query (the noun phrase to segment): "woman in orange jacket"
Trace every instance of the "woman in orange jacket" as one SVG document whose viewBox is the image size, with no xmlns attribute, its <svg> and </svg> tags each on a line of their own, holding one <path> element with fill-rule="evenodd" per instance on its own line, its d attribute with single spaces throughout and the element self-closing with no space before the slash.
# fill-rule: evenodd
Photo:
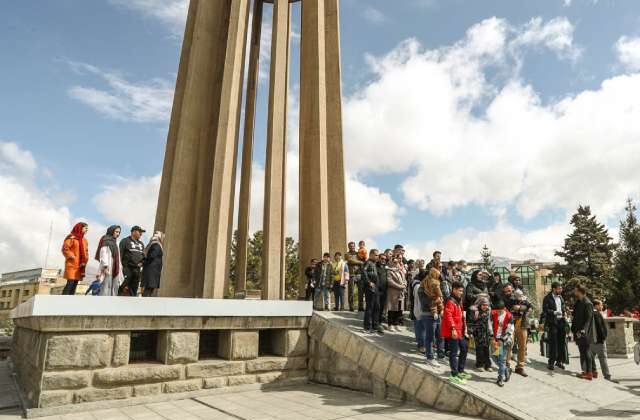
<svg viewBox="0 0 640 420">
<path fill-rule="evenodd" d="M 86 266 L 88 262 L 88 243 L 84 236 L 88 230 L 88 224 L 80 222 L 75 225 L 70 233 L 65 239 L 62 248 L 62 253 L 65 258 L 65 266 L 64 277 L 67 281 L 62 294 L 65 295 L 74 295 L 78 282 L 84 278 Z"/>
</svg>

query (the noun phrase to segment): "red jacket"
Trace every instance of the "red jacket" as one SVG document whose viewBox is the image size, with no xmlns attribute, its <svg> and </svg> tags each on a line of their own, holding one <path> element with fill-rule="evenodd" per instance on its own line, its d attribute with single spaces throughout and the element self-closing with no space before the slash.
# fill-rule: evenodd
<svg viewBox="0 0 640 420">
<path fill-rule="evenodd" d="M 456 331 L 458 339 L 462 338 L 465 331 L 464 327 L 463 308 L 462 300 L 459 304 L 451 297 L 446 303 L 444 308 L 441 329 L 441 336 L 444 338 L 452 338 L 452 329 Z"/>
</svg>

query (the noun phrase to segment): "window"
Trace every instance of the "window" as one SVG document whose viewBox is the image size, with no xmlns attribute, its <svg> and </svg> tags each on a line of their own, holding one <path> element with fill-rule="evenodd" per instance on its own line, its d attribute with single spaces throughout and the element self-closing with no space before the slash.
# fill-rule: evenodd
<svg viewBox="0 0 640 420">
<path fill-rule="evenodd" d="M 9 290 L 8 293 L 8 297 L 11 297 L 12 295 L 12 290 Z"/>
<path fill-rule="evenodd" d="M 30 294 L 29 290 L 25 290 L 24 289 L 23 294 L 24 297 L 29 296 L 29 292 Z"/>
<path fill-rule="evenodd" d="M 508 277 L 510 273 L 510 271 L 505 267 L 496 267 L 493 271 L 493 273 L 499 273 L 501 278 L 501 281 L 503 284 L 507 282 L 508 281 Z"/>
<path fill-rule="evenodd" d="M 529 266 L 521 266 L 516 269 L 516 274 L 521 278 L 523 286 L 535 286 L 535 275 L 536 271 L 533 267 Z"/>
<path fill-rule="evenodd" d="M 199 347 L 199 360 L 213 359 L 218 357 L 218 353 L 219 331 L 204 330 L 200 332 Z"/>
<path fill-rule="evenodd" d="M 129 363 L 157 361 L 157 342 L 158 336 L 157 331 L 131 331 Z"/>
<path fill-rule="evenodd" d="M 1 297 L 2 295 L 2 297 L 6 297 L 6 292 L 7 294 L 6 290 L 3 290 L 2 293 Z"/>
</svg>

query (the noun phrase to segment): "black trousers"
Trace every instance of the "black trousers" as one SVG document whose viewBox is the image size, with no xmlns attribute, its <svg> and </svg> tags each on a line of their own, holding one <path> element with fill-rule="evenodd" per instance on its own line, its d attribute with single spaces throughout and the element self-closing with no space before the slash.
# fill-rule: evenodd
<svg viewBox="0 0 640 420">
<path fill-rule="evenodd" d="M 565 352 L 565 344 L 566 336 L 565 332 L 564 325 L 559 325 L 553 328 L 549 328 L 547 332 L 548 347 L 549 351 L 547 357 L 548 355 L 548 364 L 553 366 L 556 362 L 560 363 L 564 363 L 564 360 L 567 358 Z"/>
<path fill-rule="evenodd" d="M 361 312 L 365 311 L 365 298 L 366 288 L 364 284 L 364 279 L 362 275 L 357 276 L 357 295 L 358 311 Z"/>
<path fill-rule="evenodd" d="M 479 345 L 481 346 L 476 345 L 476 368 L 491 368 L 490 349 L 489 345 Z"/>
<path fill-rule="evenodd" d="M 364 329 L 367 330 L 373 329 L 377 329 L 379 325 L 379 321 L 380 305 L 379 296 L 374 292 L 370 290 L 363 290 L 365 297 L 366 304 L 364 316 Z"/>
<path fill-rule="evenodd" d="M 156 289 L 154 288 L 149 288 L 147 287 L 143 289 L 143 293 L 142 296 L 145 297 L 153 297 Z"/>
<path fill-rule="evenodd" d="M 578 345 L 580 356 L 581 367 L 584 372 L 592 372 L 595 370 L 595 366 L 592 351 L 591 353 L 591 348 L 589 344 L 585 345 Z"/>
<path fill-rule="evenodd" d="M 77 280 L 67 280 L 67 282 L 62 292 L 62 295 L 75 295 L 78 282 Z"/>
<path fill-rule="evenodd" d="M 388 325 L 400 325 L 400 319 L 402 316 L 402 311 L 398 310 L 394 311 L 388 311 Z"/>
<path fill-rule="evenodd" d="M 378 312 L 378 316 L 379 316 L 378 320 L 379 324 L 381 324 L 386 320 L 385 318 L 386 298 L 386 290 L 384 291 L 379 293 L 378 296 L 380 304 L 380 309 Z"/>
<path fill-rule="evenodd" d="M 124 280 L 121 286 L 120 286 L 118 294 L 122 296 L 123 295 L 125 286 L 127 286 L 129 290 L 129 296 L 137 297 L 137 294 L 140 282 L 141 272 L 139 268 L 136 269 L 132 268 L 124 268 L 123 270 Z"/>
</svg>

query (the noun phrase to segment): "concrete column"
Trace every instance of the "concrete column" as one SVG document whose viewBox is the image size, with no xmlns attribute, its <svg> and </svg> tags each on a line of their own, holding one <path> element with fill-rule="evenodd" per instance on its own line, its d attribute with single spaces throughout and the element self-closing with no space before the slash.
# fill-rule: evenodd
<svg viewBox="0 0 640 420">
<path fill-rule="evenodd" d="M 285 230 L 284 225 L 285 201 L 286 149 L 288 74 L 290 10 L 288 0 L 274 0 L 273 13 L 270 82 L 267 133 L 267 146 L 265 176 L 265 184 L 264 221 L 263 225 L 264 237 L 262 264 L 262 298 L 272 300 L 282 298 L 281 286 L 284 275 L 283 259 Z"/>
<path fill-rule="evenodd" d="M 188 70 L 190 52 L 193 36 L 196 12 L 199 0 L 194 0 L 190 2 L 179 64 L 169 129 L 167 140 L 158 202 L 155 223 L 155 230 L 158 231 L 166 232 L 166 220 L 169 201 L 171 180 L 175 155 L 176 146 L 180 120 Z"/>
<path fill-rule="evenodd" d="M 182 64 L 178 78 L 179 82 L 184 79 L 184 90 L 179 110 L 173 114 L 170 132 L 176 135 L 173 164 L 163 172 L 163 183 L 169 182 L 169 192 L 160 195 L 160 204 L 167 199 L 166 216 L 160 215 L 160 219 L 165 218 L 166 233 L 165 260 L 163 271 L 163 285 L 159 292 L 161 296 L 203 297 L 201 275 L 194 268 L 202 268 L 204 259 L 210 191 L 216 127 L 219 111 L 219 102 L 213 99 L 222 95 L 220 83 L 224 69 L 226 46 L 227 21 L 231 5 L 226 2 L 212 2 L 196 0 L 190 4 L 188 22 L 186 39 L 191 44 L 188 50 L 183 50 Z"/>
<path fill-rule="evenodd" d="M 254 0 L 252 30 L 249 55 L 249 64 L 246 96 L 241 175 L 238 218 L 238 232 L 236 278 L 236 293 L 245 291 L 246 287 L 247 254 L 248 250 L 250 208 L 251 202 L 250 194 L 251 186 L 252 164 L 255 124 L 255 115 L 259 67 L 260 46 L 263 9 L 263 0 Z"/>
<path fill-rule="evenodd" d="M 233 217 L 237 147 L 244 68 L 244 58 L 249 12 L 249 0 L 230 0 L 229 5 L 229 23 L 221 91 L 220 109 L 217 127 L 215 151 L 213 162 L 213 174 L 211 188 L 211 199 L 207 235 L 206 256 L 204 260 L 204 297 L 215 298 L 223 298 L 225 282 L 229 275 L 229 262 Z M 209 3 L 227 3 L 217 1 Z"/>
<path fill-rule="evenodd" d="M 301 53 L 300 74 L 300 144 L 299 177 L 300 249 L 301 267 L 305 267 L 311 258 L 320 257 L 324 251 L 328 251 L 329 239 L 327 172 L 327 101 L 325 55 L 325 0 L 303 0 L 302 7 Z M 304 294 L 304 284 L 300 281 L 300 292 Z"/>
<path fill-rule="evenodd" d="M 345 176 L 343 150 L 341 73 L 340 48 L 339 8 L 339 0 L 325 0 L 325 14 L 326 60 L 325 64 L 326 72 L 327 122 L 327 167 L 328 199 L 330 206 L 328 222 L 329 226 L 329 249 L 332 254 L 338 251 L 344 253 L 347 245 L 345 192 Z"/>
</svg>

